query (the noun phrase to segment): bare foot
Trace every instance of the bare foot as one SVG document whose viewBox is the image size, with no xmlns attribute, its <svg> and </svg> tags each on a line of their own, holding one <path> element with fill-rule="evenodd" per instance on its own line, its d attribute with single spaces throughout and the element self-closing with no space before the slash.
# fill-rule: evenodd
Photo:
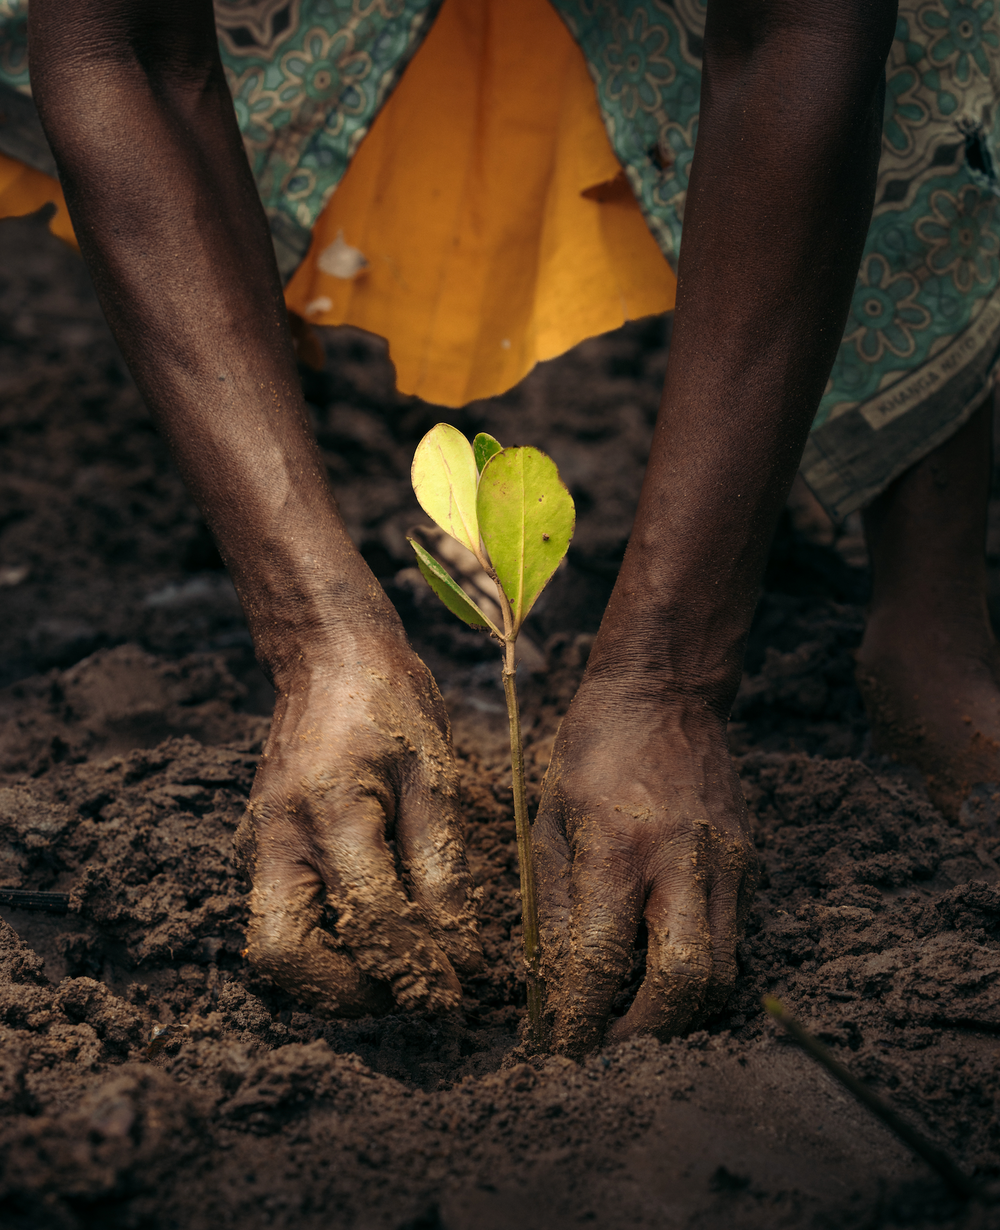
<svg viewBox="0 0 1000 1230">
<path fill-rule="evenodd" d="M 455 972 L 474 973 L 482 968 L 471 877 L 464 857 L 455 768 L 445 707 L 428 670 L 400 639 L 384 645 L 344 645 L 342 662 L 299 668 L 279 694 L 269 740 L 261 759 L 248 808 L 236 837 L 237 856 L 253 883 L 247 953 L 253 965 L 324 1015 L 354 1016 L 398 1009 L 438 1012 L 457 1006 L 462 992 Z"/>
<path fill-rule="evenodd" d="M 724 729 L 714 714 L 672 711 L 644 702 L 608 702 L 586 678 L 559 730 L 533 834 L 539 886 L 548 1019 L 556 1048 L 574 1055 L 639 1033 L 668 1038 L 718 1010 L 730 995 L 736 973 L 735 948 L 753 896 L 758 870 L 743 795 L 726 747 Z M 644 917 L 649 935 L 646 977 L 630 1010 L 604 1033 L 612 1000 L 628 970 L 638 925 Z"/>
<path fill-rule="evenodd" d="M 873 595 L 864 638 L 858 654 L 857 678 L 872 725 L 873 749 L 922 770 L 933 802 L 949 817 L 956 818 L 969 791 L 1000 782 L 1000 656 L 990 623 L 986 599 L 985 531 L 991 472 L 992 398 L 956 433 L 900 477 L 865 510 L 864 518 L 873 568 Z"/>
<path fill-rule="evenodd" d="M 873 749 L 904 764 L 914 765 L 924 773 L 932 802 L 948 817 L 957 819 L 963 801 L 976 786 L 1000 784 L 1000 653 L 984 620 L 977 627 L 925 628 L 906 634 L 897 623 L 872 616 L 858 656 L 857 680 L 871 724 Z"/>
</svg>

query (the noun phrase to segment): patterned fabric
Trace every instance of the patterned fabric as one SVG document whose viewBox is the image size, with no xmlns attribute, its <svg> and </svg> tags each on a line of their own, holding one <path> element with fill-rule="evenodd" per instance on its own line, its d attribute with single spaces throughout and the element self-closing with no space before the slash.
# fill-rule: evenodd
<svg viewBox="0 0 1000 1230">
<path fill-rule="evenodd" d="M 901 0 L 896 36 L 888 63 L 883 142 L 875 209 L 845 335 L 804 456 L 802 473 L 832 515 L 839 518 L 859 507 L 959 427 L 984 400 L 1000 351 L 1000 221 L 997 217 L 1000 59 L 1000 0 Z M 342 177 L 355 150 L 435 18 L 443 0 L 215 0 L 221 52 L 247 150 L 269 218 L 282 273 L 289 277 L 307 249 L 311 228 Z M 661 249 L 673 265 L 679 252 L 687 182 L 697 131 L 705 0 L 551 0 L 586 57 L 609 137 Z M 27 93 L 26 0 L 0 0 L 0 81 Z"/>
<path fill-rule="evenodd" d="M 690 166 L 696 138 L 700 98 L 701 58 L 706 6 L 704 0 L 551 0 L 585 54 L 610 141 L 622 164 L 649 225 L 667 259 L 676 267 Z"/>
<path fill-rule="evenodd" d="M 307 250 L 312 226 L 344 173 L 356 149 L 435 18 L 443 0 L 215 0 L 221 54 L 248 155 L 269 218 L 282 273 L 289 277 Z"/>
<path fill-rule="evenodd" d="M 30 93 L 28 69 L 27 44 L 27 0 L 0 0 L 0 82 L 26 93 Z"/>
<path fill-rule="evenodd" d="M 986 399 L 1000 355 L 1000 223 L 998 216 L 997 143 L 1000 136 L 1000 22 L 994 0 L 902 0 L 887 72 L 882 151 L 874 213 L 844 338 L 803 459 L 803 475 L 831 513 L 840 517 L 864 504 L 909 466 L 954 433 Z"/>
<path fill-rule="evenodd" d="M 344 174 L 357 147 L 434 20 L 443 0 L 214 0 L 221 55 L 243 139 L 270 224 L 281 273 L 289 278 L 306 252 L 313 224 Z M 27 0 L 0 0 L 0 82 L 29 93 L 27 50 Z"/>
<path fill-rule="evenodd" d="M 985 400 L 1000 358 L 1000 230 L 997 171 L 1000 134 L 1000 12 L 994 0 L 900 0 L 896 35 L 888 62 L 882 150 L 874 211 L 845 334 L 804 454 L 801 472 L 832 516 L 839 519 L 867 503 L 901 473 L 957 430 Z M 688 172 L 696 136 L 705 0 L 553 0 L 586 55 L 611 140 L 662 250 L 673 264 L 678 253 Z"/>
</svg>

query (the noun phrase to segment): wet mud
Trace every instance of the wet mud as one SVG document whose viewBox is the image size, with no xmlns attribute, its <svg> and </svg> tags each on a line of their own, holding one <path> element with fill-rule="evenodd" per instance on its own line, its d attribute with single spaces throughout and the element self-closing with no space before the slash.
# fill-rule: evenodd
<svg viewBox="0 0 1000 1230">
<path fill-rule="evenodd" d="M 349 527 L 439 681 L 452 715 L 470 864 L 478 886 L 487 968 L 452 1016 L 320 1020 L 245 964 L 248 887 L 235 872 L 232 845 L 268 723 L 271 692 L 257 669 L 231 586 L 111 343 L 78 260 L 31 219 L 0 225 L 0 743 L 0 887 L 66 895 L 64 914 L 0 907 L 0 1219 L 2 1228 L 345 1227 L 363 1230 L 483 1230 L 587 1225 L 700 1228 L 991 1227 L 998 1209 L 958 1203 L 934 1175 L 779 1034 L 759 1005 L 773 993 L 853 1071 L 984 1182 L 1000 1179 L 1000 831 L 990 798 L 949 823 L 933 808 L 919 779 L 871 755 L 853 668 L 868 580 L 856 526 L 833 531 L 798 492 L 777 534 L 731 729 L 763 871 L 732 998 L 722 1014 L 685 1039 L 623 1043 L 584 1060 L 525 1060 L 516 1047 L 526 999 L 520 964 L 516 853 L 503 698 L 496 649 L 440 609 L 412 568 L 404 533 L 421 518 L 407 483 L 412 446 L 443 413 L 393 392 L 391 367 L 378 343 L 347 331 L 326 336 L 327 369 L 303 374 L 318 434 Z M 446 416 L 462 428 L 544 448 L 558 461 L 578 504 L 579 528 L 569 557 L 528 628 L 536 656 L 521 666 L 530 807 L 536 805 L 555 730 L 579 678 L 629 531 L 669 341 L 664 321 L 634 324 L 541 368 L 507 396 Z"/>
</svg>

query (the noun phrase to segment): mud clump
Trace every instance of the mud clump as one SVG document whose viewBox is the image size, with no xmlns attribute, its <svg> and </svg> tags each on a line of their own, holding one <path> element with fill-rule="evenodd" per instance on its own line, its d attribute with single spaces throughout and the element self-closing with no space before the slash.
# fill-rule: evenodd
<svg viewBox="0 0 1000 1230">
<path fill-rule="evenodd" d="M 511 1059 L 524 1009 L 513 823 L 499 760 L 465 754 L 460 762 L 471 866 L 484 892 L 481 910 L 489 969 L 452 1018 L 321 1021 L 248 969 L 241 957 L 246 887 L 232 871 L 231 838 L 252 781 L 255 747 L 204 745 L 187 735 L 107 760 L 51 767 L 37 777 L 10 777 L 0 796 L 3 865 L 20 887 L 69 891 L 72 912 L 60 920 L 10 911 L 0 935 L 1 1097 L 6 1112 L 0 1140 L 3 1226 L 177 1225 L 412 1226 L 642 1224 L 713 1225 L 856 1226 L 882 1202 L 879 1225 L 924 1225 L 927 1199 L 938 1204 L 934 1224 L 967 1225 L 933 1178 L 779 1038 L 759 1007 L 761 993 L 775 994 L 840 1057 L 971 1169 L 994 1176 L 1000 1144 L 1000 1067 L 994 1039 L 1000 1012 L 1000 839 L 949 825 L 910 788 L 857 762 L 785 753 L 751 753 L 740 764 L 764 872 L 733 999 L 704 1032 L 665 1044 L 647 1038 L 604 1051 L 578 1065 L 557 1057 L 528 1064 Z M 915 1186 L 926 1193 L 920 1216 L 907 1213 Z M 539 722 L 528 751 L 553 733 Z M 149 1038 L 166 1025 L 168 1042 L 154 1049 Z"/>
<path fill-rule="evenodd" d="M 56 670 L 15 683 L 0 693 L 0 771 L 39 774 L 54 764 L 78 762 L 160 743 L 169 735 L 189 734 L 203 742 L 214 743 L 238 738 L 263 739 L 268 723 L 258 716 L 234 711 L 247 692 L 233 678 L 220 655 L 193 654 L 176 661 L 163 660 L 129 643 L 87 657 L 65 672 Z"/>
</svg>

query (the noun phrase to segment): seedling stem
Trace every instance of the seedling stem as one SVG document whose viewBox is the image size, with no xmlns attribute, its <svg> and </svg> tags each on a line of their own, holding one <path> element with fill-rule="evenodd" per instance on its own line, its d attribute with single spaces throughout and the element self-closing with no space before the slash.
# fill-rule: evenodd
<svg viewBox="0 0 1000 1230">
<path fill-rule="evenodd" d="M 502 630 L 435 558 L 411 538 L 422 575 L 449 610 L 472 626 L 487 628 L 503 647 L 502 679 L 509 721 L 513 794 L 522 905 L 523 948 L 526 972 L 529 1031 L 534 1046 L 542 1046 L 543 987 L 541 977 L 541 942 L 526 792 L 522 736 L 516 686 L 515 647 L 524 619 L 567 550 L 575 522 L 573 502 L 550 458 L 532 448 L 505 448 L 483 432 L 471 443 L 451 425 L 438 424 L 419 442 L 412 466 L 413 488 L 422 507 L 443 530 L 470 551 L 496 587 Z"/>
<path fill-rule="evenodd" d="M 527 968 L 526 983 L 529 1024 L 534 1041 L 540 1041 L 543 995 L 540 973 L 541 950 L 537 900 L 526 793 L 522 734 L 516 686 L 515 637 L 508 632 L 512 622 L 509 605 L 498 582 L 505 625 L 504 654 L 502 676 L 508 715 L 511 751 L 513 796 L 522 906 L 523 952 Z"/>
</svg>

